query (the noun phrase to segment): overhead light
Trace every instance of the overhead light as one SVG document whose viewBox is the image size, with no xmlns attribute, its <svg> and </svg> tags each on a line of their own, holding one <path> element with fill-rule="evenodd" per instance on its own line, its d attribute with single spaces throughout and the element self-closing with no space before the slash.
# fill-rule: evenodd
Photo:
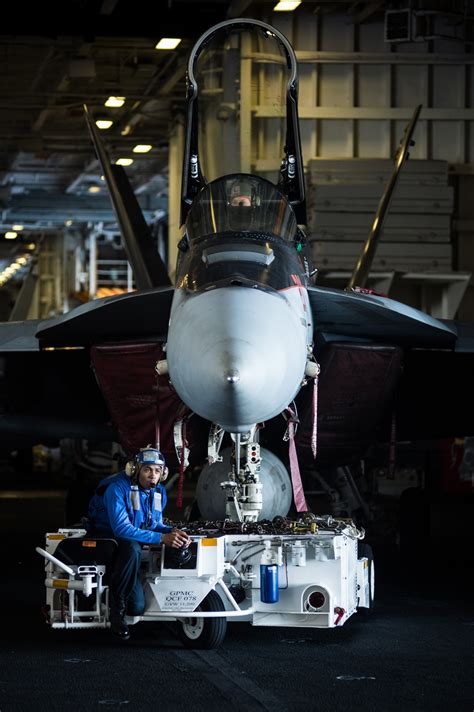
<svg viewBox="0 0 474 712">
<path fill-rule="evenodd" d="M 133 149 L 133 153 L 146 153 L 150 151 L 154 147 L 151 145 L 141 144 L 137 144 Z"/>
<path fill-rule="evenodd" d="M 120 158 L 115 161 L 116 165 L 127 166 L 131 165 L 133 163 L 133 159 L 131 158 Z"/>
<path fill-rule="evenodd" d="M 125 97 L 117 96 L 110 96 L 106 101 L 104 105 L 107 107 L 114 108 L 120 108 L 124 104 L 126 99 Z"/>
<path fill-rule="evenodd" d="M 181 38 L 162 38 L 155 47 L 155 49 L 162 50 L 173 50 L 179 45 L 182 40 Z"/>
<path fill-rule="evenodd" d="M 74 222 L 70 219 L 69 219 L 65 221 L 65 225 L 66 227 L 70 227 L 73 223 Z"/>
<path fill-rule="evenodd" d="M 24 226 L 20 224 L 14 224 L 16 225 L 12 225 L 12 230 L 15 231 L 19 232 L 23 230 L 24 228 Z"/>
<path fill-rule="evenodd" d="M 17 232 L 13 231 L 6 231 L 4 235 L 5 239 L 15 239 L 17 236 Z"/>
<path fill-rule="evenodd" d="M 296 9 L 300 5 L 302 0 L 281 0 L 273 7 L 273 11 L 292 11 Z"/>
<path fill-rule="evenodd" d="M 23 266 L 27 264 L 28 260 L 24 257 L 20 257 L 15 261 L 21 266 Z"/>
<path fill-rule="evenodd" d="M 36 248 L 36 244 L 32 242 L 26 246 L 28 250 L 35 250 Z"/>
<path fill-rule="evenodd" d="M 131 131 L 132 130 L 132 126 L 129 124 L 127 124 L 121 131 L 121 135 L 123 136 L 127 136 Z"/>
<path fill-rule="evenodd" d="M 98 193 L 101 191 L 101 187 L 96 185 L 90 185 L 88 189 L 88 192 L 91 193 Z"/>
<path fill-rule="evenodd" d="M 108 129 L 112 126 L 113 122 L 114 121 L 103 119 L 97 119 L 95 122 L 98 128 L 102 130 L 104 130 Z"/>
</svg>

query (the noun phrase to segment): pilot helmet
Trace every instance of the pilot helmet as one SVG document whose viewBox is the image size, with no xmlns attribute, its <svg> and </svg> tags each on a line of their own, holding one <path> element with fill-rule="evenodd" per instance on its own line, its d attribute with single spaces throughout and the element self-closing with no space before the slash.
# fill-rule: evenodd
<svg viewBox="0 0 474 712">
<path fill-rule="evenodd" d="M 255 188 L 251 181 L 245 177 L 239 177 L 233 181 L 230 188 L 229 201 L 230 206 L 235 207 L 251 207 L 255 205 Z"/>
</svg>

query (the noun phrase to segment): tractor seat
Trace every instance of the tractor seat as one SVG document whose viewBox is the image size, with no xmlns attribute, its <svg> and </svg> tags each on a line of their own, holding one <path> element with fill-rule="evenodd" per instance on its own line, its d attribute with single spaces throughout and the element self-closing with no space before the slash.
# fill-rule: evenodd
<svg viewBox="0 0 474 712">
<path fill-rule="evenodd" d="M 108 568 L 113 563 L 118 546 L 116 540 L 112 538 L 102 538 L 86 536 L 87 537 L 69 537 L 59 542 L 54 554 L 60 561 L 68 565 L 74 565 L 78 566 L 87 565 L 104 565 Z"/>
</svg>

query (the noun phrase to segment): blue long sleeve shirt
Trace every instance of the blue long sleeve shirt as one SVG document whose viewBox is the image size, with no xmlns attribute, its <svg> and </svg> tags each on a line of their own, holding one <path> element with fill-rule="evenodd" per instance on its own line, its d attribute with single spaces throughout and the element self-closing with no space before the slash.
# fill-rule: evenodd
<svg viewBox="0 0 474 712">
<path fill-rule="evenodd" d="M 173 529 L 163 523 L 163 511 L 167 501 L 166 491 L 163 485 L 159 484 L 154 488 L 146 490 L 137 485 L 133 485 L 130 478 L 123 471 L 102 480 L 99 484 L 94 495 L 90 501 L 88 514 L 92 527 L 97 530 L 123 539 L 132 540 L 145 544 L 160 544 L 162 533 L 169 532 Z"/>
</svg>

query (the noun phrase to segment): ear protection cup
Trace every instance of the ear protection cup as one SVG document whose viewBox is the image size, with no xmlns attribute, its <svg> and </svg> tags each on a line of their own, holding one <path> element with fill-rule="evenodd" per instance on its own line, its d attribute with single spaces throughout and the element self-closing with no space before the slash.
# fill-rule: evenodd
<svg viewBox="0 0 474 712">
<path fill-rule="evenodd" d="M 125 474 L 129 477 L 133 478 L 137 474 L 138 468 L 136 461 L 137 460 L 131 460 L 126 463 L 125 468 Z"/>
</svg>

